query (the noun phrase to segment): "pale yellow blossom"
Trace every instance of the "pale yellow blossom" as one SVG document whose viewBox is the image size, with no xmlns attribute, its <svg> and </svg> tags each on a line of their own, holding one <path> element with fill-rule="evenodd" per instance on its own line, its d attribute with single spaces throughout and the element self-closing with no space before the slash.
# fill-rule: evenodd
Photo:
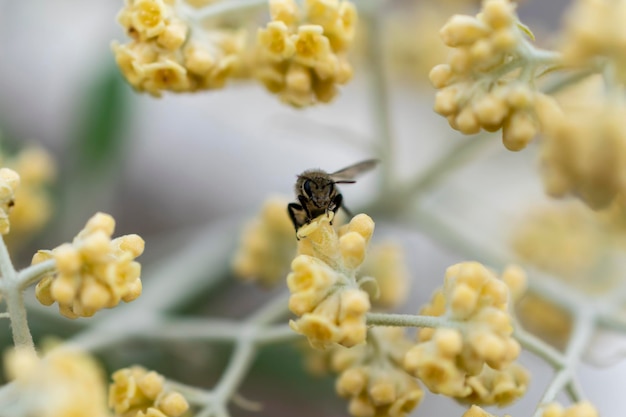
<svg viewBox="0 0 626 417">
<path fill-rule="evenodd" d="M 178 417 L 184 414 L 189 408 L 188 402 L 180 393 L 168 389 L 164 377 L 154 371 L 150 371 L 138 366 L 117 370 L 112 376 L 113 381 L 109 389 L 109 406 L 114 410 L 116 414 L 125 417 Z"/>
<path fill-rule="evenodd" d="M 459 329 L 437 328 L 425 328 L 418 331 L 418 343 L 407 352 L 404 361 L 405 369 L 422 380 L 431 391 L 454 397 L 462 401 L 471 401 L 482 404 L 509 403 L 525 393 L 528 378 L 524 370 L 513 362 L 520 353 L 520 345 L 512 336 L 513 328 L 508 306 L 510 297 L 508 283 L 513 284 L 516 291 L 525 288 L 523 272 L 516 267 L 507 269 L 502 276 L 509 276 L 507 280 L 499 279 L 493 272 L 476 262 L 465 262 L 449 267 L 445 276 L 443 289 L 437 291 L 429 304 L 422 309 L 421 314 L 447 317 L 463 324 Z"/>
<path fill-rule="evenodd" d="M 284 280 L 289 269 L 289 265 L 296 253 L 297 247 L 294 228 L 289 218 L 286 208 L 289 199 L 281 197 L 272 197 L 265 202 L 259 216 L 251 221 L 245 226 L 240 239 L 240 244 L 232 263 L 235 274 L 243 280 L 257 282 L 264 286 L 271 287 Z"/>
<path fill-rule="evenodd" d="M 11 208 L 15 205 L 15 194 L 20 182 L 20 177 L 18 173 L 8 168 L 0 168 L 0 234 L 4 235 L 10 232 L 10 225 L 9 216 Z"/>
<path fill-rule="evenodd" d="M 366 334 L 365 315 L 370 309 L 369 295 L 361 289 L 357 280 L 356 273 L 364 258 L 366 249 L 374 229 L 374 223 L 367 215 L 361 214 L 356 216 L 338 232 L 330 224 L 334 213 L 330 212 L 328 216 L 324 214 L 298 230 L 297 234 L 300 239 L 299 254 L 292 263 L 292 272 L 286 277 L 291 294 L 288 307 L 300 318 L 289 323 L 294 330 L 307 336 L 314 347 L 323 348 L 338 343 L 347 346 L 353 346 L 365 341 Z"/>
<path fill-rule="evenodd" d="M 58 348 L 47 353 L 41 360 L 30 350 L 14 350 L 5 355 L 5 368 L 9 377 L 15 381 L 18 391 L 18 396 L 23 415 L 31 415 L 41 417 L 111 417 L 106 407 L 106 391 L 103 372 L 94 359 L 84 353 L 64 348 Z"/>
<path fill-rule="evenodd" d="M 115 307 L 120 301 L 129 302 L 141 295 L 140 264 L 133 260 L 143 252 L 144 240 L 137 235 L 127 235 L 111 240 L 115 222 L 108 214 L 98 213 L 89 220 L 84 228 L 74 239 L 72 243 L 65 243 L 52 250 L 40 250 L 33 258 L 33 265 L 53 258 L 56 262 L 56 271 L 42 279 L 36 287 L 36 295 L 41 304 L 48 305 L 58 301 L 60 313 L 70 318 L 89 317 L 100 309 Z"/>
<path fill-rule="evenodd" d="M 132 39 L 128 44 L 113 42 L 112 47 L 118 67 L 127 80 L 137 91 L 146 92 L 158 98 L 166 91 L 179 93 L 221 88 L 241 65 L 246 34 L 245 30 L 228 28 L 214 27 L 190 30 L 190 24 L 184 16 L 179 15 L 175 2 L 167 0 L 127 0 L 117 19 Z"/>
<path fill-rule="evenodd" d="M 357 14 L 355 6 L 346 0 L 307 0 L 302 11 L 293 0 L 270 0 L 270 12 L 272 19 L 265 28 L 260 28 L 257 32 L 257 43 L 255 56 L 252 62 L 254 75 L 263 83 L 270 92 L 278 94 L 281 100 L 296 107 L 309 106 L 318 102 L 330 102 L 338 92 L 337 86 L 348 82 L 353 74 L 345 53 L 353 42 L 357 20 Z"/>
</svg>

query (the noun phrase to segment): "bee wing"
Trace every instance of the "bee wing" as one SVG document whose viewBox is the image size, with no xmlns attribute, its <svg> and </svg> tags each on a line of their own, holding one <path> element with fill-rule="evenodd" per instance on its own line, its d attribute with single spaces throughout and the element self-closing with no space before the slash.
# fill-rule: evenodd
<svg viewBox="0 0 626 417">
<path fill-rule="evenodd" d="M 354 180 L 357 176 L 374 168 L 380 161 L 377 159 L 370 159 L 357 163 L 330 174 L 330 176 L 334 182 L 354 182 Z"/>
</svg>

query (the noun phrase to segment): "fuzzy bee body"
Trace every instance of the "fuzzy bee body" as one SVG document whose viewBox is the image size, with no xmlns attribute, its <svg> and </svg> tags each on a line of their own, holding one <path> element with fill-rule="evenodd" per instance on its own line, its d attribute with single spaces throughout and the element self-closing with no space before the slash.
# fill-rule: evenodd
<svg viewBox="0 0 626 417">
<path fill-rule="evenodd" d="M 298 176 L 295 186 L 295 192 L 298 202 L 288 204 L 288 213 L 296 231 L 301 227 L 321 215 L 331 211 L 335 214 L 341 207 L 350 215 L 349 211 L 342 205 L 343 201 L 343 197 L 336 186 L 336 184 L 347 183 L 355 183 L 354 178 L 360 174 L 372 169 L 377 165 L 378 161 L 377 159 L 363 161 L 340 170 L 333 173 L 328 173 L 322 170 L 317 169 L 305 171 Z"/>
</svg>

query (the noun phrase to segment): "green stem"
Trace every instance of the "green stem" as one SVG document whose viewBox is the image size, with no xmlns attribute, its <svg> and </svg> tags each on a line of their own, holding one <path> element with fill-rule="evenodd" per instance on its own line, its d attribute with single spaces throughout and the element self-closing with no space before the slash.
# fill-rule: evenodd
<svg viewBox="0 0 626 417">
<path fill-rule="evenodd" d="M 17 279 L 19 288 L 24 289 L 37 282 L 44 276 L 55 271 L 56 267 L 56 261 L 53 259 L 51 259 L 28 267 L 20 271 L 17 275 Z"/>
<path fill-rule="evenodd" d="M 293 340 L 301 337 L 301 335 L 293 331 L 289 325 L 278 325 L 264 329 L 262 333 L 258 334 L 256 341 L 257 345 L 260 346 L 272 344 L 276 344 L 284 342 Z"/>
<path fill-rule="evenodd" d="M 214 403 L 226 405 L 240 385 L 242 381 L 249 369 L 255 357 L 256 351 L 254 343 L 255 335 L 251 334 L 241 339 L 236 347 L 233 355 L 230 359 L 228 366 L 221 378 L 214 392 Z"/>
<path fill-rule="evenodd" d="M 181 383 L 177 381 L 167 380 L 165 384 L 166 388 L 177 391 L 185 397 L 191 404 L 196 405 L 201 405 L 205 404 L 210 401 L 212 394 L 210 391 L 200 388 Z"/>
<path fill-rule="evenodd" d="M 369 325 L 405 327 L 416 327 L 439 328 L 446 328 L 461 329 L 466 323 L 451 320 L 443 317 L 420 315 L 398 314 L 376 313 L 368 313 L 366 317 L 368 326 Z"/>
<path fill-rule="evenodd" d="M 28 325 L 27 316 L 23 295 L 17 278 L 17 274 L 11 260 L 6 246 L 4 240 L 0 236 L 0 270 L 2 277 L 0 280 L 0 291 L 4 296 L 10 320 L 13 340 L 15 347 L 31 350 L 34 355 L 36 353 L 32 336 Z"/>
<path fill-rule="evenodd" d="M 210 4 L 200 9 L 193 10 L 193 13 L 188 13 L 198 20 L 205 20 L 205 19 L 221 17 L 233 13 L 240 13 L 246 11 L 252 11 L 256 9 L 267 8 L 268 6 L 268 0 L 229 0 Z"/>
<path fill-rule="evenodd" d="M 0 236 L 0 271 L 1 277 L 5 284 L 9 282 L 14 283 L 17 278 L 17 274 L 15 269 L 13 265 L 5 243 L 3 238 Z"/>
<path fill-rule="evenodd" d="M 288 302 L 290 295 L 288 292 L 283 292 L 254 312 L 247 320 L 249 323 L 266 324 L 274 321 L 285 316 L 289 313 Z"/>
<path fill-rule="evenodd" d="M 540 404 L 546 404 L 552 402 L 560 391 L 569 386 L 568 392 L 576 388 L 574 380 L 574 371 L 579 363 L 592 336 L 595 324 L 595 317 L 593 312 L 582 307 L 575 319 L 575 326 L 567 348 L 565 354 L 565 361 L 557 371 L 541 399 Z M 533 417 L 540 417 L 544 411 L 539 408 Z M 573 393 L 575 397 L 583 397 L 580 392 Z"/>
<path fill-rule="evenodd" d="M 555 368 L 563 367 L 565 362 L 565 358 L 563 354 L 542 340 L 523 329 L 519 323 L 516 323 L 513 335 L 516 340 L 528 351 L 535 354 L 543 359 Z"/>
<path fill-rule="evenodd" d="M 404 195 L 414 196 L 418 197 L 425 192 L 431 189 L 443 180 L 447 175 L 464 166 L 470 161 L 475 159 L 476 154 L 480 152 L 486 147 L 494 143 L 492 133 L 481 133 L 468 140 L 463 140 L 449 150 L 434 163 L 421 173 L 407 185 Z"/>
<path fill-rule="evenodd" d="M 392 131 L 389 92 L 385 77 L 385 63 L 382 44 L 384 37 L 381 21 L 381 12 L 378 1 L 363 11 L 363 19 L 367 27 L 366 59 L 370 74 L 369 78 L 372 108 L 372 120 L 374 120 L 374 135 L 382 144 L 380 151 L 380 158 L 382 162 L 382 171 L 380 189 L 382 195 L 393 183 L 393 172 L 395 144 L 394 136 Z"/>
</svg>

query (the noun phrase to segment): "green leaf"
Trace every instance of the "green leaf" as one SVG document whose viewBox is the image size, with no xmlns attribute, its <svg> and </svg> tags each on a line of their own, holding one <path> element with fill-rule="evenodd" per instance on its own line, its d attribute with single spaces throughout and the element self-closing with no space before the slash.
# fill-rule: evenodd
<svg viewBox="0 0 626 417">
<path fill-rule="evenodd" d="M 128 110 L 125 99 L 128 87 L 116 66 L 110 66 L 85 90 L 85 94 L 81 102 L 81 106 L 77 114 L 79 121 L 72 145 L 75 174 L 100 172 L 117 165 L 116 163 L 121 156 L 123 148 L 122 137 L 121 133 L 127 120 Z"/>
</svg>

